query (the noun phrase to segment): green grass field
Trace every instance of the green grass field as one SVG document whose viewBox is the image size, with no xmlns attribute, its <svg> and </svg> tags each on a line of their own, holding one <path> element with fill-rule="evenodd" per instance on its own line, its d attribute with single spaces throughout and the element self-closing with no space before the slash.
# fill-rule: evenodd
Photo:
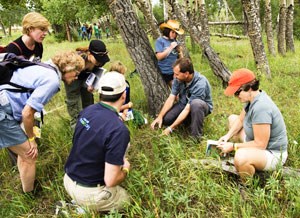
<svg viewBox="0 0 300 218">
<path fill-rule="evenodd" d="M 131 163 L 132 169 L 129 176 L 123 184 L 132 197 L 132 204 L 123 212 L 100 215 L 90 212 L 80 215 L 73 209 L 68 210 L 69 217 L 196 217 L 300 217 L 300 179 L 290 177 L 282 177 L 281 172 L 273 172 L 264 182 L 255 177 L 246 191 L 247 199 L 242 199 L 234 176 L 228 174 L 218 169 L 205 169 L 191 159 L 205 159 L 205 148 L 207 139 L 217 139 L 227 132 L 227 116 L 233 113 L 239 113 L 242 108 L 241 104 L 237 99 L 224 96 L 222 83 L 212 72 L 206 60 L 202 58 L 199 48 L 195 48 L 195 53 L 191 54 L 195 69 L 207 77 L 212 87 L 214 104 L 214 112 L 205 119 L 205 133 L 200 143 L 193 141 L 178 129 L 170 136 L 160 136 L 162 130 L 152 131 L 148 125 L 138 130 L 129 124 L 131 139 L 131 146 L 128 159 Z M 45 115 L 45 122 L 42 133 L 42 141 L 39 147 L 39 158 L 37 164 L 37 179 L 41 182 L 43 189 L 35 200 L 26 198 L 22 193 L 17 170 L 11 167 L 6 150 L 0 150 L 0 217 L 54 217 L 55 211 L 55 203 L 60 200 L 70 201 L 63 187 L 64 164 L 72 144 L 72 131 L 69 126 L 69 119 L 64 101 L 64 88 L 62 83 L 62 89 L 45 108 L 49 113 Z M 269 80 L 263 75 L 259 75 L 261 82 L 261 88 L 270 95 L 282 112 L 287 127 L 289 140 L 289 156 L 286 165 L 290 167 L 300 168 L 299 148 L 300 138 L 300 90 L 300 66 L 299 57 L 300 41 L 295 41 L 296 53 L 289 53 L 284 57 L 268 57 L 273 79 Z M 231 70 L 244 67 L 256 71 L 251 48 L 248 40 L 234 40 L 218 38 L 212 38 L 212 46 L 225 64 Z M 131 85 L 131 97 L 135 108 L 143 112 L 151 123 L 153 119 L 147 115 L 145 97 L 139 75 L 129 76 L 135 67 L 121 39 L 104 39 L 109 51 L 111 60 L 121 60 L 128 68 L 127 78 Z M 44 60 L 48 59 L 58 51 L 69 50 L 88 45 L 88 42 L 68 42 L 56 43 L 52 36 L 47 36 L 44 45 Z M 6 44 L 9 39 L 5 39 L 0 44 Z M 111 64 L 106 64 L 105 69 L 109 68 Z"/>
</svg>

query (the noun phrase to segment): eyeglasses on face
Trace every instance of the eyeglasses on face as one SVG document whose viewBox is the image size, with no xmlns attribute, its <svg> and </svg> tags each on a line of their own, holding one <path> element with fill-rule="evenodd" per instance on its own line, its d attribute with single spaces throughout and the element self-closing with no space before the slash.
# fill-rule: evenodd
<svg viewBox="0 0 300 218">
<path fill-rule="evenodd" d="M 237 97 L 238 97 L 243 90 L 244 89 L 240 88 L 233 94 Z"/>
</svg>

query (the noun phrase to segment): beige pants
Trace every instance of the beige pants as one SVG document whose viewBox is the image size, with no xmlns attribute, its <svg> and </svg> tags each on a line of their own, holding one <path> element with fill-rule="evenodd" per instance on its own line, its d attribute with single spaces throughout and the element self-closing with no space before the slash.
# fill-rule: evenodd
<svg viewBox="0 0 300 218">
<path fill-rule="evenodd" d="M 125 204 L 130 204 L 130 198 L 126 190 L 119 186 L 111 187 L 109 188 L 104 186 L 94 187 L 84 187 L 79 185 L 74 181 L 65 173 L 64 180 L 64 186 L 67 192 L 76 203 L 81 206 L 84 206 L 92 210 L 99 211 L 109 211 L 114 209 L 119 210 L 123 208 Z"/>
</svg>

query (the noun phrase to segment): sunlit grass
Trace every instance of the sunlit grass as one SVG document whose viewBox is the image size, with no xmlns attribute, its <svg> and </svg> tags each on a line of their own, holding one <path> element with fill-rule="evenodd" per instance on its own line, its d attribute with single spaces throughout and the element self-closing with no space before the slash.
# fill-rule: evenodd
<svg viewBox="0 0 300 218">
<path fill-rule="evenodd" d="M 250 200 L 243 201 L 240 196 L 235 177 L 227 174 L 218 169 L 205 169 L 191 159 L 205 159 L 205 147 L 207 139 L 217 139 L 226 133 L 227 118 L 229 114 L 240 112 L 242 106 L 237 99 L 224 96 L 222 84 L 212 72 L 207 61 L 202 58 L 198 48 L 196 53 L 191 54 L 195 69 L 207 77 L 212 87 L 214 104 L 214 111 L 206 118 L 203 139 L 200 143 L 189 138 L 186 132 L 179 128 L 171 136 L 165 137 L 160 136 L 162 130 L 151 131 L 148 125 L 139 129 L 129 125 L 131 133 L 131 147 L 129 151 L 129 158 L 132 168 L 130 175 L 123 184 L 131 195 L 132 203 L 124 212 L 107 214 L 106 217 L 135 217 L 300 217 L 299 195 L 300 181 L 294 178 L 282 178 L 276 174 L 271 174 L 263 186 L 257 177 L 252 181 L 252 185 L 245 190 Z M 6 151 L 0 149 L 0 217 L 54 217 L 55 203 L 60 200 L 71 201 L 63 188 L 64 165 L 72 144 L 72 131 L 69 126 L 69 119 L 64 101 L 65 96 L 63 84 L 60 91 L 45 108 L 50 113 L 46 114 L 42 134 L 43 139 L 39 148 L 40 153 L 37 165 L 37 178 L 44 188 L 35 200 L 25 198 L 21 191 L 21 187 L 16 170 L 12 169 Z M 300 42 L 295 43 L 297 54 L 288 53 L 285 57 L 268 57 L 273 79 L 269 80 L 263 75 L 260 76 L 261 88 L 269 94 L 281 110 L 287 127 L 289 140 L 289 157 L 287 162 L 288 166 L 300 168 L 299 152 L 300 94 L 299 88 L 300 82 L 300 67 L 299 56 Z M 212 38 L 212 47 L 219 55 L 230 71 L 243 67 L 256 71 L 252 51 L 248 40 L 235 40 Z M 125 47 L 121 40 L 104 39 L 108 49 L 111 60 L 120 60 L 127 66 L 128 70 L 126 76 L 131 85 L 131 98 L 136 108 L 146 115 L 150 123 L 153 119 L 147 115 L 147 103 L 141 82 L 138 74 L 130 74 L 135 68 Z M 88 42 L 68 42 L 56 43 L 52 36 L 48 36 L 44 44 L 45 50 L 43 60 L 47 60 L 59 51 L 74 49 L 77 47 L 88 46 Z M 75 210 L 70 209 L 71 217 L 80 217 Z M 85 217 L 97 217 L 97 214 L 90 212 Z M 109 62 L 104 68 L 109 69 Z M 95 100 L 99 97 L 95 92 Z M 190 44 L 187 44 L 191 51 Z"/>
</svg>

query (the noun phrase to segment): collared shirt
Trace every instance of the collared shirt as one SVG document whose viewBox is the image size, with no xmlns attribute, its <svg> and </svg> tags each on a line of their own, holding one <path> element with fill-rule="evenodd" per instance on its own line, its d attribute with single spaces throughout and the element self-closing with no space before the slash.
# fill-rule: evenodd
<svg viewBox="0 0 300 218">
<path fill-rule="evenodd" d="M 41 66 L 35 65 L 24 68 L 20 68 L 15 71 L 10 81 L 30 89 L 35 90 L 31 93 L 27 92 L 24 93 L 5 91 L 13 111 L 13 116 L 15 120 L 20 121 L 22 120 L 22 111 L 26 104 L 33 108 L 38 112 L 42 110 L 45 104 L 49 102 L 52 96 L 59 91 L 60 83 L 60 79 L 58 74 L 54 70 Z"/>
<path fill-rule="evenodd" d="M 210 113 L 212 112 L 213 108 L 211 89 L 209 82 L 206 77 L 202 75 L 195 71 L 194 76 L 191 82 L 187 83 L 183 82 L 181 82 L 177 79 L 174 79 L 173 82 L 171 94 L 175 95 L 175 96 L 179 94 L 179 102 L 185 105 L 189 103 L 189 104 L 195 99 L 200 99 L 206 102 L 208 105 Z"/>
</svg>

